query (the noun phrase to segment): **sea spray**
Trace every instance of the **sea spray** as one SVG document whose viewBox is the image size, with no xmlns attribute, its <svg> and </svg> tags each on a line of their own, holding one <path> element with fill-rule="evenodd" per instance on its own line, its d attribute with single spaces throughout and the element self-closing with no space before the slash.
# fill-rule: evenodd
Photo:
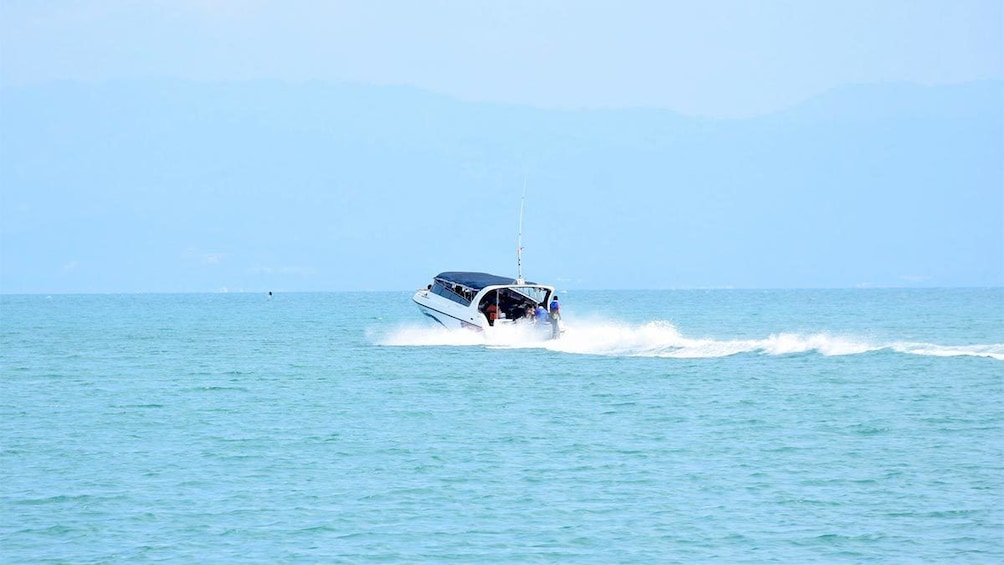
<svg viewBox="0 0 1004 565">
<path fill-rule="evenodd" d="M 973 356 L 1004 360 L 1004 344 L 950 346 L 926 343 L 900 342 L 874 342 L 859 336 L 834 334 L 829 332 L 807 333 L 783 332 L 771 334 L 761 339 L 727 339 L 685 336 L 669 321 L 657 320 L 639 324 L 597 320 L 581 321 L 569 323 L 561 339 L 545 340 L 535 328 L 516 326 L 494 328 L 492 333 L 481 333 L 463 329 L 450 330 L 436 326 L 415 324 L 399 325 L 386 332 L 370 329 L 370 338 L 375 344 L 389 346 L 481 346 L 497 348 L 539 348 L 571 354 L 625 357 L 653 357 L 690 359 L 717 358 L 741 354 L 759 354 L 775 356 L 815 353 L 826 356 L 846 356 L 886 350 L 905 354 L 949 357 L 954 356 Z"/>
</svg>

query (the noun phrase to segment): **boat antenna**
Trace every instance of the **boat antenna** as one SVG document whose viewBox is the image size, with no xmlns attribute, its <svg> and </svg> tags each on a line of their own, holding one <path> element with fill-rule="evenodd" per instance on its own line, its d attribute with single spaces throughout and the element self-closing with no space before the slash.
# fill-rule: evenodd
<svg viewBox="0 0 1004 565">
<path fill-rule="evenodd" d="M 525 201 L 526 187 L 526 178 L 524 175 L 523 186 L 523 191 L 521 199 L 517 239 L 517 284 L 523 284 L 525 283 L 522 273 L 522 267 L 521 262 L 523 246 L 522 245 L 522 232 L 523 214 Z"/>
</svg>

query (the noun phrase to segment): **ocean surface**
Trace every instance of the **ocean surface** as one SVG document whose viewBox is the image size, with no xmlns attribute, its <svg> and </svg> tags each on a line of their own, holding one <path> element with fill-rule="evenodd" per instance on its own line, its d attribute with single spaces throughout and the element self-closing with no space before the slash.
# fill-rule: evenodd
<svg viewBox="0 0 1004 565">
<path fill-rule="evenodd" d="M 0 295 L 0 563 L 227 562 L 269 563 L 398 562 L 523 563 L 1004 563 L 1004 290 L 857 290 L 570 291 L 561 294 L 567 331 L 561 340 L 543 343 L 438 329 L 411 304 L 410 293 L 59 295 Z"/>
</svg>

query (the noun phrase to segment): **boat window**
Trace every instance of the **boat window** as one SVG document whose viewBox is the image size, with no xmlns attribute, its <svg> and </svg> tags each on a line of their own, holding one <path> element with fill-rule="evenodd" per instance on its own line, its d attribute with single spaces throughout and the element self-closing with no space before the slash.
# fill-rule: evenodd
<svg viewBox="0 0 1004 565">
<path fill-rule="evenodd" d="M 465 289 L 459 285 L 449 284 L 437 279 L 434 283 L 432 290 L 433 293 L 468 307 L 471 301 L 464 294 L 470 295 L 470 291 L 465 291 Z"/>
</svg>

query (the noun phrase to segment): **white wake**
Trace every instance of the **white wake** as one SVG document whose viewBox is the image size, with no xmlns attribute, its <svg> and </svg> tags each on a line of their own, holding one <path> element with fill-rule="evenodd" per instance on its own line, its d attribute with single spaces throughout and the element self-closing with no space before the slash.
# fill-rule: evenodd
<svg viewBox="0 0 1004 565">
<path fill-rule="evenodd" d="M 635 325 L 613 322 L 578 322 L 570 325 L 559 340 L 542 340 L 540 334 L 529 328 L 512 327 L 498 328 L 489 335 L 462 329 L 452 330 L 424 325 L 404 325 L 387 331 L 371 330 L 368 336 L 373 343 L 385 346 L 482 346 L 502 348 L 539 348 L 560 352 L 590 355 L 633 357 L 654 357 L 687 359 L 718 358 L 741 354 L 757 354 L 779 356 L 814 352 L 826 356 L 845 356 L 885 350 L 906 354 L 929 356 L 975 356 L 1004 361 L 1004 344 L 968 345 L 952 346 L 912 342 L 876 343 L 863 338 L 825 333 L 775 333 L 759 339 L 720 339 L 683 336 L 670 322 L 656 321 Z"/>
</svg>

